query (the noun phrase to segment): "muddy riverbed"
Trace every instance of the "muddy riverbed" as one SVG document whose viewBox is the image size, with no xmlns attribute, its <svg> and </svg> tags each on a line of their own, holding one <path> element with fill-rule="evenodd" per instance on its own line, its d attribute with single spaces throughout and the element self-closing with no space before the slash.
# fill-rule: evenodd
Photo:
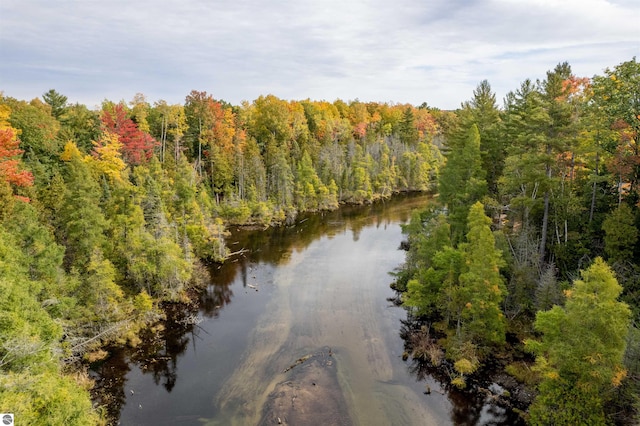
<svg viewBox="0 0 640 426">
<path fill-rule="evenodd" d="M 389 286 L 393 278 L 388 274 L 402 263 L 406 252 L 398 249 L 403 238 L 400 225 L 408 220 L 412 211 L 429 203 L 427 196 L 406 196 L 369 206 L 347 207 L 335 212 L 300 217 L 296 223 L 276 229 L 234 232 L 229 240 L 232 250 L 243 252 L 226 264 L 211 268 L 211 283 L 196 304 L 171 310 L 164 328 L 148 334 L 139 348 L 115 351 L 110 359 L 94 367 L 92 375 L 98 379 L 99 401 L 108 403 L 111 415 L 123 425 L 238 425 L 279 424 L 300 425 L 392 425 L 509 424 L 509 414 L 480 400 L 451 394 L 432 377 L 417 377 L 410 361 L 402 361 L 404 343 L 398 334 L 406 312 L 387 300 L 395 295 Z"/>
</svg>

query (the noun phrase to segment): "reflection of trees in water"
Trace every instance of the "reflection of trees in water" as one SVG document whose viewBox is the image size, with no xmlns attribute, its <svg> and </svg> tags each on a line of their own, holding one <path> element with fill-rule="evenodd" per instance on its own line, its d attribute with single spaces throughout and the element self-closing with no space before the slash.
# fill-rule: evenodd
<svg viewBox="0 0 640 426">
<path fill-rule="evenodd" d="M 194 304 L 183 304 L 173 303 L 164 305 L 166 318 L 161 327 L 144 330 L 140 336 L 142 342 L 135 349 L 119 348 L 112 348 L 110 357 L 106 361 L 94 364 L 91 369 L 96 383 L 93 390 L 94 400 L 105 407 L 108 420 L 110 424 L 118 424 L 120 413 L 126 401 L 126 394 L 125 390 L 126 376 L 131 369 L 131 364 L 135 364 L 143 374 L 152 374 L 156 385 L 161 384 L 170 393 L 178 380 L 177 367 L 177 358 L 185 352 L 190 342 L 196 343 L 200 329 L 194 321 L 198 313 L 198 306 Z"/>
<path fill-rule="evenodd" d="M 243 287 L 247 286 L 253 265 L 260 263 L 279 265 L 287 262 L 293 250 L 302 251 L 316 240 L 324 236 L 331 236 L 351 230 L 356 242 L 363 228 L 373 222 L 377 226 L 395 220 L 406 221 L 412 208 L 424 207 L 428 200 L 428 196 L 401 196 L 389 201 L 363 206 L 344 206 L 337 211 L 300 215 L 295 225 L 276 227 L 258 231 L 234 230 L 227 241 L 232 251 L 243 251 L 222 265 L 216 264 L 196 269 L 194 279 L 203 289 L 195 303 L 185 304 L 165 304 L 166 320 L 162 323 L 163 329 L 149 329 L 141 333 L 142 343 L 135 348 L 112 348 L 110 357 L 106 361 L 92 366 L 92 376 L 97 380 L 93 392 L 95 401 L 105 406 L 110 423 L 117 424 L 122 408 L 126 402 L 125 381 L 132 362 L 145 374 L 152 374 L 155 384 L 161 384 L 170 393 L 178 380 L 177 360 L 187 349 L 190 342 L 195 345 L 201 329 L 194 320 L 201 314 L 207 317 L 217 317 L 220 309 L 231 302 L 234 294 L 231 287 L 240 273 Z"/>
<path fill-rule="evenodd" d="M 487 389 L 491 384 L 489 372 L 483 376 L 475 377 L 475 381 L 468 378 L 468 389 L 461 390 L 451 385 L 451 379 L 450 372 L 453 372 L 453 366 L 445 360 L 440 367 L 434 367 L 427 361 L 410 357 L 407 361 L 408 371 L 419 381 L 425 381 L 430 378 L 436 381 L 444 391 L 452 406 L 450 415 L 452 424 L 460 426 L 479 425 L 484 410 L 485 416 L 492 418 L 491 422 L 481 424 L 501 425 L 519 425 L 525 423 L 518 414 L 495 404 L 486 403 L 486 394 L 477 388 L 481 387 Z M 400 335 L 405 343 L 405 350 L 412 352 L 411 334 L 415 330 L 419 330 L 425 323 L 416 319 L 401 320 Z"/>
<path fill-rule="evenodd" d="M 258 231 L 251 231 L 239 229 L 232 229 L 231 235 L 227 240 L 227 244 L 232 247 L 231 251 L 249 250 L 238 257 L 238 264 L 244 262 L 267 263 L 277 265 L 286 263 L 294 249 L 300 251 L 307 248 L 311 243 L 324 236 L 331 236 L 350 230 L 353 234 L 353 240 L 358 241 L 362 229 L 372 223 L 377 227 L 395 221 L 407 221 L 413 208 L 424 208 L 429 201 L 429 196 L 410 194 L 397 196 L 393 199 L 360 206 L 343 206 L 336 211 L 302 214 L 297 219 L 296 224 L 289 226 L 274 227 Z"/>
<path fill-rule="evenodd" d="M 220 309 L 226 305 L 230 304 L 233 296 L 233 291 L 231 287 L 235 279 L 238 264 L 236 263 L 232 266 L 226 264 L 209 266 L 210 280 L 210 284 L 203 289 L 199 296 L 198 302 L 201 313 L 208 318 L 217 317 Z"/>
<path fill-rule="evenodd" d="M 233 292 L 229 285 L 213 285 L 208 287 L 205 291 L 203 291 L 199 298 L 200 308 L 203 315 L 209 318 L 214 318 L 218 317 L 220 309 L 225 305 L 231 303 Z"/>
<path fill-rule="evenodd" d="M 107 419 L 114 419 L 109 423 L 117 424 L 121 409 L 124 405 L 126 398 L 124 387 L 126 379 L 126 374 L 131 370 L 125 352 L 121 350 L 112 353 L 111 357 L 105 362 L 96 363 L 92 368 L 90 375 L 95 381 L 95 385 L 91 391 L 93 399 L 99 405 L 105 407 Z"/>
<path fill-rule="evenodd" d="M 181 304 L 172 304 L 165 308 L 167 318 L 164 324 L 164 330 L 159 334 L 159 338 L 153 339 L 156 344 L 140 346 L 142 350 L 136 352 L 132 359 L 136 364 L 141 365 L 143 373 L 152 373 L 156 385 L 161 383 L 168 393 L 172 391 L 177 379 L 177 357 L 185 352 L 190 341 L 195 345 L 197 336 L 193 319 L 197 317 L 197 307 Z"/>
</svg>

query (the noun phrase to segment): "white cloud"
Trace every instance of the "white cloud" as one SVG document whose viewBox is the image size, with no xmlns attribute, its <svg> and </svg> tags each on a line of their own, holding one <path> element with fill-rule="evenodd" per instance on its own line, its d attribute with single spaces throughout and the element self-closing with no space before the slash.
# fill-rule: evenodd
<svg viewBox="0 0 640 426">
<path fill-rule="evenodd" d="M 4 0 L 0 5 L 0 89 L 10 96 L 29 99 L 54 88 L 73 100 L 94 105 L 105 99 L 129 99 L 137 92 L 145 93 L 150 100 L 165 99 L 170 102 L 182 102 L 191 89 L 203 90 L 236 104 L 269 92 L 286 99 L 353 99 L 421 103 L 452 109 L 471 96 L 476 83 L 488 78 L 500 98 L 509 90 L 516 89 L 525 78 L 540 78 L 559 62 L 570 61 L 576 74 L 590 76 L 640 53 L 640 7 L 635 1 L 575 0 L 465 0 L 461 1 L 303 0 L 185 0 L 159 1 L 102 0 Z"/>
</svg>

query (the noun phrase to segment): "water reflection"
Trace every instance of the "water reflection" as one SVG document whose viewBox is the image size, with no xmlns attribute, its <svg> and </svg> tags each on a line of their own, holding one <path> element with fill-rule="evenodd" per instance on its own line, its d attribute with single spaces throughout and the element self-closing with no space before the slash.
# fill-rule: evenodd
<svg viewBox="0 0 640 426">
<path fill-rule="evenodd" d="M 115 424 L 128 396 L 125 390 L 126 377 L 134 365 L 144 374 L 152 376 L 155 384 L 160 385 L 168 392 L 172 391 L 178 378 L 177 369 L 177 359 L 188 349 L 190 341 L 195 345 L 199 330 L 192 320 L 198 312 L 197 304 L 167 304 L 164 308 L 167 317 L 165 321 L 150 329 L 143 331 L 141 335 L 142 343 L 134 349 L 117 347 L 109 348 L 110 356 L 108 360 L 92 365 L 91 375 L 97 381 L 93 391 L 95 401 L 106 407 L 106 415 Z"/>
<path fill-rule="evenodd" d="M 493 425 L 526 426 L 523 418 L 514 411 L 501 406 L 489 401 L 486 393 L 477 391 L 477 387 L 487 389 L 491 387 L 491 382 L 488 376 L 477 381 L 465 390 L 461 390 L 451 385 L 451 379 L 446 368 L 434 368 L 429 363 L 409 357 L 407 364 L 409 371 L 419 381 L 431 380 L 437 382 L 441 390 L 445 391 L 448 399 L 451 403 L 450 415 L 451 424 L 459 426 L 486 425 Z M 407 319 L 401 321 L 402 325 L 400 330 L 400 334 L 405 342 L 405 349 L 411 352 L 411 347 L 414 343 L 411 339 L 411 331 L 425 324 L 419 321 Z"/>
<path fill-rule="evenodd" d="M 270 228 L 256 232 L 235 228 L 231 228 L 231 234 L 228 238 L 228 243 L 232 251 L 243 251 L 239 255 L 233 258 L 215 273 L 215 281 L 217 285 L 221 283 L 231 283 L 235 278 L 235 274 L 242 264 L 249 262 L 254 263 L 266 263 L 277 265 L 286 263 L 294 250 L 300 252 L 307 248 L 311 243 L 324 236 L 330 237 L 350 231 L 353 236 L 353 241 L 358 241 L 360 233 L 363 227 L 373 224 L 376 228 L 399 222 L 406 222 L 415 208 L 425 207 L 430 197 L 422 195 L 399 195 L 391 201 L 380 202 L 363 206 L 344 206 L 335 211 L 300 215 L 295 224 L 281 227 Z"/>
<path fill-rule="evenodd" d="M 405 365 L 400 358 L 403 343 L 397 332 L 404 312 L 398 308 L 384 310 L 389 280 L 385 283 L 386 273 L 405 256 L 396 250 L 401 238 L 397 224 L 408 220 L 414 208 L 423 208 L 429 200 L 424 196 L 407 196 L 388 202 L 359 207 L 343 207 L 340 211 L 300 216 L 293 225 L 256 231 L 233 229 L 228 239 L 231 251 L 238 252 L 229 262 L 198 271 L 199 277 L 210 282 L 193 304 L 167 304 L 167 320 L 157 329 L 147 331 L 142 337 L 143 343 L 135 349 L 116 349 L 108 361 L 95 365 L 92 374 L 97 378 L 96 401 L 105 404 L 115 423 L 121 418 L 123 424 L 200 424 L 207 419 L 216 424 L 231 424 L 224 411 L 242 410 L 243 393 L 238 393 L 230 379 L 235 372 L 251 363 L 257 349 L 262 348 L 266 359 L 273 363 L 255 370 L 264 376 L 246 376 L 246 386 L 267 386 L 271 376 L 282 371 L 278 364 L 303 355 L 306 347 L 327 339 L 342 346 L 336 348 L 336 357 L 351 369 L 340 379 L 365 378 L 354 390 L 352 405 L 365 407 L 371 402 L 363 400 L 370 395 L 383 401 L 378 405 L 382 411 L 397 413 L 399 424 L 415 424 L 415 412 L 431 411 L 436 418 L 448 420 L 436 424 L 486 424 L 484 420 L 505 424 L 499 412 L 488 412 L 481 399 L 446 388 L 448 381 L 410 362 Z M 372 264 L 383 269 L 390 263 L 390 268 L 366 278 L 382 282 L 383 290 L 375 290 L 360 282 L 365 277 L 347 275 L 351 267 L 370 269 Z M 309 282 L 317 276 L 330 273 L 335 287 L 329 288 Z M 327 250 L 344 251 L 344 259 L 354 249 L 359 251 L 343 263 L 324 254 Z M 394 231 L 390 236 L 372 240 L 371 228 L 384 229 L 392 225 Z M 443 392 L 426 397 L 421 393 L 424 379 Z M 408 401 L 423 406 L 407 417 L 402 417 Z M 255 334 L 264 327 L 274 327 L 272 334 Z M 384 380 L 376 380 L 368 368 L 373 367 Z M 350 354 L 348 344 L 363 346 Z M 280 347 L 267 340 L 274 337 L 281 340 Z M 353 246 L 344 242 L 345 236 L 360 245 Z M 377 252 L 366 246 L 376 240 Z M 220 394 L 233 396 L 220 403 Z M 312 244 L 315 258 L 306 253 Z M 330 243 L 335 239 L 341 241 L 337 246 Z M 368 361 L 372 353 L 377 359 Z"/>
</svg>

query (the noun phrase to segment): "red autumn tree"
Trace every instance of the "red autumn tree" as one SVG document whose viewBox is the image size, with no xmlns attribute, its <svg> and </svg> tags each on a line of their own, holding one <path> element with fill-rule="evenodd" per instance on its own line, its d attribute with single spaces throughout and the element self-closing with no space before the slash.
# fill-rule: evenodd
<svg viewBox="0 0 640 426">
<path fill-rule="evenodd" d="M 0 179 L 7 182 L 12 185 L 25 187 L 33 185 L 33 176 L 31 172 L 25 170 L 21 170 L 21 160 L 17 157 L 24 151 L 18 148 L 20 141 L 15 136 L 14 130 L 10 127 L 5 129 L 0 129 Z"/>
<path fill-rule="evenodd" d="M 133 166 L 144 163 L 150 159 L 154 149 L 159 143 L 147 133 L 141 131 L 131 118 L 127 118 L 127 113 L 123 105 L 117 103 L 112 110 L 106 109 L 103 111 L 101 119 L 104 130 L 114 133 L 118 136 L 119 141 L 122 145 L 122 151 L 123 157 L 127 163 Z"/>
</svg>

